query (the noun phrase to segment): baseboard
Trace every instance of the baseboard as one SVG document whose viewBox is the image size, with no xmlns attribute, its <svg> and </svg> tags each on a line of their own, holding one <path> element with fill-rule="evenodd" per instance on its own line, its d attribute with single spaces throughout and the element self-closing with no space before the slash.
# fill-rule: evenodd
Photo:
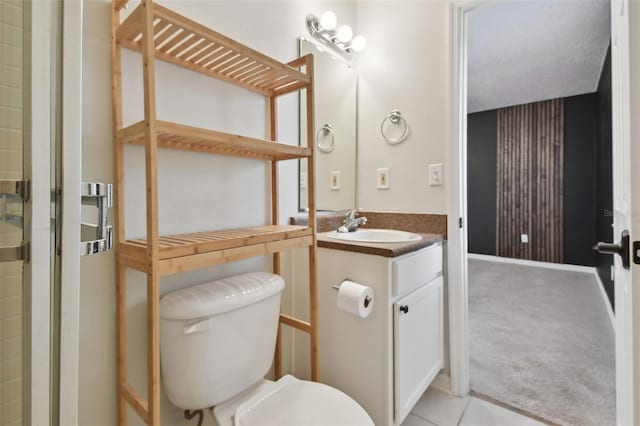
<svg viewBox="0 0 640 426">
<path fill-rule="evenodd" d="M 599 276 L 595 267 L 591 267 L 578 265 L 560 264 L 520 259 L 509 258 L 496 256 L 468 253 L 468 258 L 471 259 L 520 265 L 525 266 L 537 267 L 557 270 L 581 272 L 592 274 L 596 279 L 596 285 L 603 298 L 603 301 L 612 326 L 615 332 L 615 317 L 610 302 L 604 289 L 604 286 Z"/>
<path fill-rule="evenodd" d="M 446 375 L 446 374 L 441 372 L 435 377 L 430 386 L 435 388 L 448 394 L 452 394 L 451 383 L 450 376 Z"/>
<path fill-rule="evenodd" d="M 480 254 L 468 253 L 468 259 L 482 260 L 496 262 L 513 264 L 559 270 L 592 273 L 594 268 L 588 266 L 565 264 L 546 262 L 511 258 Z"/>
<path fill-rule="evenodd" d="M 599 290 L 602 296 L 605 303 L 606 308 L 611 324 L 612 328 L 615 333 L 615 316 L 610 302 L 605 290 L 604 285 L 595 267 L 592 272 L 594 274 L 597 284 Z"/>
</svg>

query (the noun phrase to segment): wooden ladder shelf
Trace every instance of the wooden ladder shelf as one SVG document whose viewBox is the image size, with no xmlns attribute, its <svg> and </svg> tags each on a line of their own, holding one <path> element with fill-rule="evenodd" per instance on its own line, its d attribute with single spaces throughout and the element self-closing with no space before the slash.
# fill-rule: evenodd
<svg viewBox="0 0 640 426">
<path fill-rule="evenodd" d="M 286 64 L 281 63 L 149 0 L 144 0 L 121 22 L 121 13 L 128 0 L 111 0 L 113 129 L 114 135 L 114 166 L 116 209 L 117 360 L 118 374 L 118 424 L 127 424 L 127 406 L 131 406 L 147 425 L 160 426 L 159 277 L 270 253 L 273 257 L 273 273 L 280 274 L 280 252 L 296 248 L 309 248 L 310 321 L 304 321 L 284 314 L 280 314 L 280 323 L 309 333 L 311 345 L 311 379 L 318 380 L 317 347 L 317 304 L 316 225 L 313 148 L 314 133 L 313 58 L 310 54 Z M 271 209 L 272 223 L 263 226 L 207 231 L 177 235 L 160 236 L 158 226 L 158 167 L 157 154 L 159 148 L 174 149 L 265 160 L 271 163 Z M 266 98 L 268 114 L 266 139 L 259 139 L 156 120 L 155 65 L 156 58 L 261 94 Z M 136 269 L 147 274 L 148 380 L 146 401 L 127 380 L 126 320 L 126 268 Z M 124 216 L 124 144 L 144 145 L 146 180 L 146 239 L 126 239 Z M 306 159 L 308 165 L 309 227 L 278 225 L 278 160 Z M 276 142 L 277 128 L 276 97 L 299 90 L 306 90 L 307 147 L 300 147 Z M 121 48 L 141 52 L 143 65 L 144 120 L 123 128 Z M 279 332 L 274 362 L 276 376 L 281 377 L 280 338 Z"/>
</svg>

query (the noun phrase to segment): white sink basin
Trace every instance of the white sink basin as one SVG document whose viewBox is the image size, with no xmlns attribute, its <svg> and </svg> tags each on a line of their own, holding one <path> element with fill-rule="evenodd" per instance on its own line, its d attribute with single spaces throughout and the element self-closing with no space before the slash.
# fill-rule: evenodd
<svg viewBox="0 0 640 426">
<path fill-rule="evenodd" d="M 380 229 L 359 229 L 355 232 L 341 233 L 335 231 L 325 234 L 330 238 L 338 240 L 358 242 L 383 243 L 402 243 L 420 240 L 421 236 L 417 234 L 398 230 Z"/>
</svg>

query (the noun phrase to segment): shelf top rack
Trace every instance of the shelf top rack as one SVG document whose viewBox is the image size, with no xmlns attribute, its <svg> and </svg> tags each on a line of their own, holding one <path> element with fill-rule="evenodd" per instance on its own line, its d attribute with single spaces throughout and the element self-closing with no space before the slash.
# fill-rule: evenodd
<svg viewBox="0 0 640 426">
<path fill-rule="evenodd" d="M 304 61 L 295 61 L 288 64 L 283 64 L 206 27 L 157 4 L 152 3 L 154 20 L 153 31 L 156 58 L 237 85 L 266 96 L 278 96 L 310 86 L 311 77 L 295 68 L 304 65 Z M 142 3 L 120 25 L 116 31 L 116 41 L 124 47 L 138 52 L 142 52 Z"/>
<path fill-rule="evenodd" d="M 311 153 L 311 148 L 297 146 L 256 138 L 248 137 L 157 120 L 156 124 L 158 147 L 163 148 L 210 153 L 222 155 L 235 156 L 266 160 L 276 161 L 310 157 Z M 145 145 L 145 122 L 141 121 L 118 131 L 116 137 L 121 143 L 139 145 Z"/>
</svg>

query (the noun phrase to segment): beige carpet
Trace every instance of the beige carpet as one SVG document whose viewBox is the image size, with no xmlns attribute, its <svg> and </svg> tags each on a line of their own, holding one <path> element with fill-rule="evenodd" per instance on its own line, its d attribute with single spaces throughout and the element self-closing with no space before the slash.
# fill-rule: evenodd
<svg viewBox="0 0 640 426">
<path fill-rule="evenodd" d="M 557 270 L 469 259 L 469 323 L 472 390 L 558 425 L 577 426 L 607 426 L 615 424 L 615 358 L 614 335 L 603 299 L 598 289 L 595 277 L 587 273 Z"/>
</svg>

